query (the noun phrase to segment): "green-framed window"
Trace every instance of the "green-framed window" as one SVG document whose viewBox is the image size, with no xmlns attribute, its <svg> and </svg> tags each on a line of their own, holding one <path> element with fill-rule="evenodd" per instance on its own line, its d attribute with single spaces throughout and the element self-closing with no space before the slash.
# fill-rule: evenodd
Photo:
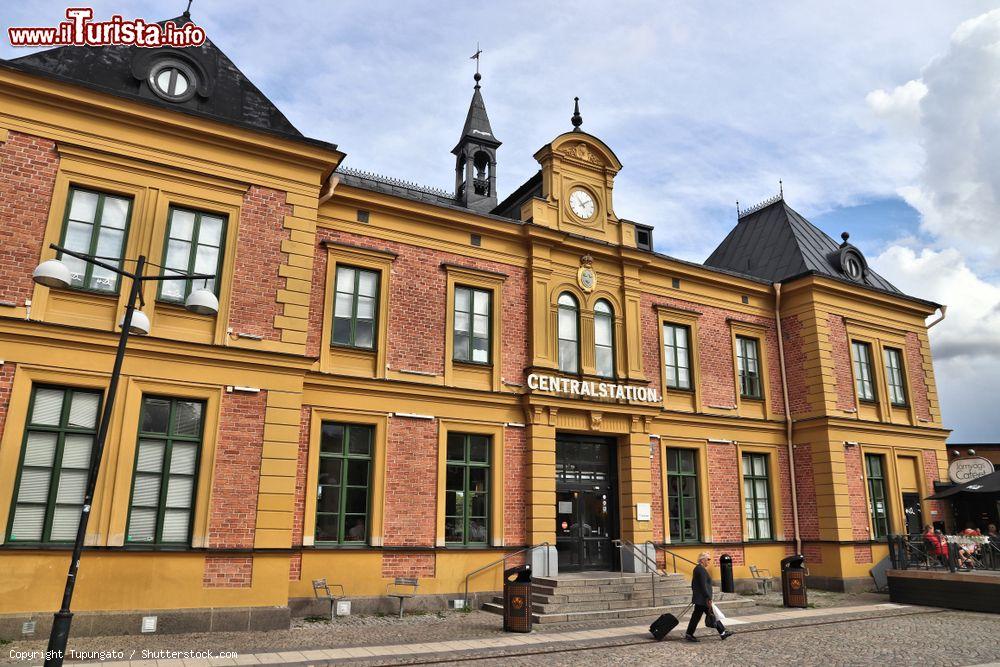
<svg viewBox="0 0 1000 667">
<path fill-rule="evenodd" d="M 489 533 L 490 458 L 492 442 L 489 435 L 449 433 L 447 438 L 445 500 L 445 542 L 449 544 L 472 545 L 484 545 L 488 543 Z"/>
<path fill-rule="evenodd" d="M 771 507 L 769 489 L 769 476 L 767 454 L 743 453 L 742 459 L 745 511 L 748 540 L 772 540 Z"/>
<path fill-rule="evenodd" d="M 615 377 L 614 320 L 614 310 L 607 300 L 601 299 L 596 302 L 594 307 L 595 345 L 595 371 L 598 376 L 609 378 Z"/>
<path fill-rule="evenodd" d="M 763 395 L 762 383 L 760 373 L 759 339 L 737 335 L 737 358 L 741 397 L 751 399 L 761 399 Z"/>
<path fill-rule="evenodd" d="M 866 475 L 868 487 L 869 509 L 872 525 L 872 535 L 874 539 L 884 539 L 888 534 L 888 515 L 886 485 L 884 474 L 884 456 L 875 454 L 865 454 Z"/>
<path fill-rule="evenodd" d="M 894 406 L 906 406 L 907 404 L 902 356 L 902 352 L 898 349 L 894 348 L 884 348 L 884 359 L 886 371 L 886 379 L 888 387 L 891 404 Z"/>
<path fill-rule="evenodd" d="M 125 247 L 132 205 L 132 198 L 75 187 L 70 187 L 60 245 L 69 250 L 103 258 L 106 263 L 120 267 Z M 71 287 L 91 291 L 113 293 L 118 290 L 119 275 L 105 268 L 93 265 L 78 258 L 60 253 L 59 257 L 71 271 Z"/>
<path fill-rule="evenodd" d="M 663 328 L 664 352 L 666 379 L 666 385 L 669 389 L 692 390 L 690 341 L 690 330 L 688 326 L 669 323 L 664 323 Z"/>
<path fill-rule="evenodd" d="M 697 472 L 697 454 L 696 450 L 668 448 L 666 452 L 667 468 L 667 496 L 669 535 L 672 543 L 695 542 L 699 540 L 700 533 L 699 526 L 698 483 Z"/>
<path fill-rule="evenodd" d="M 454 303 L 453 358 L 456 361 L 485 364 L 489 364 L 491 360 L 492 292 L 488 290 L 456 285 Z"/>
<path fill-rule="evenodd" d="M 334 345 L 371 350 L 375 349 L 375 335 L 377 324 L 380 271 L 365 269 L 350 266 L 338 265 L 336 275 L 334 305 L 333 331 L 331 340 Z"/>
<path fill-rule="evenodd" d="M 579 307 L 577 299 L 571 293 L 565 292 L 558 297 L 558 340 L 559 370 L 566 373 L 579 373 L 579 366 L 580 347 L 579 340 Z"/>
<path fill-rule="evenodd" d="M 75 540 L 84 500 L 102 397 L 98 391 L 39 385 L 32 388 L 18 473 L 7 536 L 8 542 L 69 543 Z"/>
<path fill-rule="evenodd" d="M 203 435 L 204 402 L 179 398 L 144 396 L 142 402 L 126 539 L 129 543 L 152 544 L 189 544 L 190 540 L 197 485 L 197 474 Z"/>
<path fill-rule="evenodd" d="M 320 544 L 365 544 L 368 534 L 370 503 L 370 487 L 374 426 L 331 422 L 323 422 L 321 431 L 315 541 Z"/>
<path fill-rule="evenodd" d="M 856 388 L 858 399 L 862 401 L 876 402 L 875 385 L 872 369 L 872 358 L 871 347 L 869 343 L 852 341 L 852 353 Z"/>
<path fill-rule="evenodd" d="M 218 294 L 219 274 L 221 269 L 227 221 L 225 216 L 170 206 L 164 253 L 164 275 L 175 275 L 192 273 L 217 275 L 217 279 L 179 280 L 169 280 L 160 282 L 159 298 L 164 301 L 183 303 L 192 290 L 205 289 Z"/>
</svg>

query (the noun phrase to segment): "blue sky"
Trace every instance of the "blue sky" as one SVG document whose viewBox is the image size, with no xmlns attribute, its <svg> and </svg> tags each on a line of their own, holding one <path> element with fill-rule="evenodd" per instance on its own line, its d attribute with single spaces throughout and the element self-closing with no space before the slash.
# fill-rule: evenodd
<svg viewBox="0 0 1000 667">
<path fill-rule="evenodd" d="M 458 138 L 472 91 L 472 52 L 481 44 L 484 96 L 495 133 L 504 143 L 499 152 L 499 186 L 503 196 L 538 170 L 531 154 L 569 126 L 573 96 L 580 96 L 585 129 L 611 145 L 625 166 L 615 185 L 615 213 L 654 225 L 657 249 L 687 259 L 702 261 L 735 222 L 735 201 L 745 206 L 775 194 L 782 178 L 787 201 L 835 238 L 845 229 L 878 271 L 909 293 L 949 305 L 948 319 L 931 333 L 945 422 L 955 430 L 952 441 L 1000 441 L 1000 424 L 994 404 L 1000 393 L 1000 14 L 995 1 L 883 0 L 876 10 L 870 2 L 591 2 L 329 2 L 298 0 L 254 3 L 194 0 L 192 17 L 305 134 L 337 143 L 348 154 L 347 165 L 449 189 L 454 179 L 451 149 Z M 6 25 L 49 25 L 61 20 L 66 3 L 37 0 L 4 7 Z M 116 12 L 154 20 L 179 15 L 187 2 L 97 2 L 92 3 L 99 18 Z M 4 45 L 2 58 L 24 53 Z"/>
</svg>

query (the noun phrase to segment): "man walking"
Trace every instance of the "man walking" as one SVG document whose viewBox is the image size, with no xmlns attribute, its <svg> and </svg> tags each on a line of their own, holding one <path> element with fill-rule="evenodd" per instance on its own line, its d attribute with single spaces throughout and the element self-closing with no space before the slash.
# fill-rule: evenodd
<svg viewBox="0 0 1000 667">
<path fill-rule="evenodd" d="M 710 576 L 706 568 L 711 562 L 711 557 L 706 551 L 698 555 L 698 564 L 693 571 L 692 584 L 692 602 L 694 606 L 684 639 L 693 642 L 701 641 L 693 636 L 699 621 L 704 613 L 706 627 L 714 628 L 718 631 L 721 641 L 733 635 L 732 631 L 727 631 L 722 623 L 715 618 L 712 599 L 712 585 Z"/>
</svg>

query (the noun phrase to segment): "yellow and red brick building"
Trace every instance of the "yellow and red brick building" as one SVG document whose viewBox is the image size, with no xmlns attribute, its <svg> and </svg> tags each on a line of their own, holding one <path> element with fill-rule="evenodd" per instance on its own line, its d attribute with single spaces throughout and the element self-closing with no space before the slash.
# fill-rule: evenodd
<svg viewBox="0 0 1000 667">
<path fill-rule="evenodd" d="M 218 315 L 193 315 L 152 284 L 143 291 L 151 335 L 131 339 L 103 458 L 74 609 L 130 615 L 159 609 L 162 619 L 207 618 L 214 629 L 281 626 L 319 577 L 343 584 L 352 598 L 378 598 L 395 576 L 417 577 L 421 595 L 456 597 L 471 571 L 522 549 L 539 572 L 642 567 L 635 550 L 666 560 L 707 550 L 732 555 L 738 580 L 754 565 L 776 572 L 781 557 L 802 550 L 815 585 L 842 588 L 865 584 L 870 567 L 886 554 L 884 535 L 946 517 L 928 496 L 948 463 L 925 321 L 939 306 L 901 293 L 874 272 L 846 238 L 839 245 L 778 199 L 742 213 L 732 233 L 703 265 L 653 252 L 653 228 L 618 216 L 612 192 L 621 164 L 608 145 L 580 129 L 582 120 L 534 154 L 541 170 L 502 202 L 496 194 L 497 148 L 478 83 L 456 154 L 456 191 L 444 192 L 344 168 L 338 146 L 303 137 L 212 43 L 180 51 L 68 47 L 0 63 L 0 538 L 0 618 L 12 623 L 56 609 L 70 547 L 66 532 L 79 514 L 79 482 L 114 355 L 125 291 L 105 277 L 79 272 L 77 289 L 55 290 L 31 282 L 35 265 L 56 255 L 51 242 L 124 261 L 143 255 L 163 270 L 217 272 Z M 163 70 L 184 78 L 193 94 L 156 88 Z M 471 580 L 474 592 L 499 588 L 499 567 Z"/>
</svg>

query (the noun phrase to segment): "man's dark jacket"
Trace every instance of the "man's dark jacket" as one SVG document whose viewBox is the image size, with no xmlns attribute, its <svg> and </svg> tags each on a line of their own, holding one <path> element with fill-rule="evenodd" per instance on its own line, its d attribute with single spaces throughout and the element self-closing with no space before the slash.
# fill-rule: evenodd
<svg viewBox="0 0 1000 667">
<path fill-rule="evenodd" d="M 712 597 L 712 584 L 710 576 L 705 567 L 699 563 L 694 569 L 691 586 L 692 588 L 692 602 L 696 605 L 703 606 L 707 606 Z"/>
</svg>

